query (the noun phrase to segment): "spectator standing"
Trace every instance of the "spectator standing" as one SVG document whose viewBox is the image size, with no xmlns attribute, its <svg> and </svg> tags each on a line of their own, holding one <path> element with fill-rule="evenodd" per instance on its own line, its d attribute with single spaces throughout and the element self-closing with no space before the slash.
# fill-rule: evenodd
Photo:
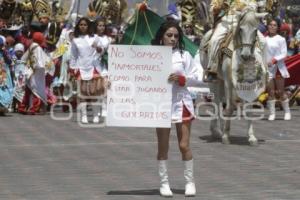
<svg viewBox="0 0 300 200">
<path fill-rule="evenodd" d="M 106 19 L 102 17 L 98 17 L 100 18 L 96 19 L 96 33 L 99 38 L 97 46 L 98 58 L 98 60 L 101 72 L 101 77 L 105 78 L 103 79 L 105 80 L 101 83 L 105 84 L 105 82 L 108 82 L 108 78 L 107 73 L 108 69 L 107 58 L 108 60 L 107 51 L 108 47 L 112 40 L 111 38 L 106 35 L 107 34 L 106 25 Z M 101 116 L 106 117 L 107 115 L 106 96 L 104 93 L 102 100 Z"/>
<path fill-rule="evenodd" d="M 280 27 L 280 21 L 277 19 L 272 19 L 268 24 L 268 31 L 269 35 L 266 37 L 267 53 L 267 59 L 269 74 L 268 92 L 269 94 L 268 101 L 268 105 L 270 113 L 268 120 L 273 121 L 275 118 L 275 89 L 277 88 L 279 95 L 280 100 L 285 113 L 284 116 L 284 120 L 291 120 L 291 115 L 289 105 L 289 101 L 288 97 L 285 93 L 284 88 L 284 79 L 290 77 L 289 73 L 284 62 L 287 55 L 287 46 L 285 38 L 284 38 L 278 34 Z"/>
<path fill-rule="evenodd" d="M 6 112 L 10 105 L 12 101 L 13 97 L 13 85 L 10 70 L 10 65 L 11 61 L 7 60 L 9 59 L 5 57 L 8 55 L 6 55 L 5 42 L 3 38 L 1 36 L 0 39 L 0 115 L 1 113 L 2 115 L 3 111 Z"/>
<path fill-rule="evenodd" d="M 92 25 L 88 18 L 82 17 L 78 22 L 75 27 L 74 34 L 74 38 L 71 43 L 71 50 L 70 67 L 74 72 L 79 82 L 81 97 L 80 97 L 82 102 L 80 110 L 81 110 L 81 122 L 85 124 L 88 123 L 87 110 L 87 102 L 94 101 L 100 95 L 104 92 L 103 83 L 102 85 L 103 79 L 101 76 L 101 68 L 99 64 L 97 48 L 102 46 L 98 46 L 99 38 L 94 33 Z M 93 123 L 99 123 L 100 110 L 100 106 L 95 104 L 92 106 L 93 112 Z"/>
<path fill-rule="evenodd" d="M 25 73 L 26 78 L 26 82 L 25 93 L 21 104 L 19 104 L 18 111 L 24 114 L 31 114 L 33 115 L 39 112 L 43 106 L 47 105 L 46 87 L 45 78 L 45 72 L 49 61 L 49 57 L 44 51 L 42 47 L 45 43 L 45 39 L 44 35 L 40 32 L 35 32 L 32 37 L 33 42 L 23 56 L 22 60 L 27 63 Z"/>
<path fill-rule="evenodd" d="M 14 99 L 12 108 L 14 111 L 18 109 L 17 108 L 22 101 L 25 93 L 25 86 L 26 88 L 25 81 L 25 73 L 26 63 L 23 59 L 22 61 L 22 56 L 24 55 L 25 49 L 24 45 L 20 43 L 19 43 L 14 46 L 14 55 L 12 61 L 13 59 L 14 84 L 15 88 L 14 89 Z"/>
</svg>

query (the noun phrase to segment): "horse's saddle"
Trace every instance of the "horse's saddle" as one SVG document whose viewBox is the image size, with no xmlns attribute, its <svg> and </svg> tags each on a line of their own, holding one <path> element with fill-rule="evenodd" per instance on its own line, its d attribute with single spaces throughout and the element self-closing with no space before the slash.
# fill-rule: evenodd
<svg viewBox="0 0 300 200">
<path fill-rule="evenodd" d="M 230 46 L 231 40 L 232 42 L 233 35 L 233 31 L 229 31 L 229 32 L 224 38 L 221 42 L 219 47 L 218 52 L 219 57 L 223 57 L 221 56 L 225 55 L 231 58 L 232 57 L 233 47 Z M 208 32 L 207 32 L 206 36 L 203 38 L 203 42 L 201 47 L 200 47 L 204 52 L 208 52 L 208 50 L 210 47 L 210 41 L 212 36 L 214 32 L 212 30 Z"/>
<path fill-rule="evenodd" d="M 219 52 L 220 50 L 219 55 L 221 56 L 225 55 L 229 57 L 230 58 L 232 58 L 233 49 L 233 45 L 230 45 L 231 42 L 233 37 L 233 33 L 231 30 L 225 37 L 222 42 L 221 41 Z"/>
</svg>

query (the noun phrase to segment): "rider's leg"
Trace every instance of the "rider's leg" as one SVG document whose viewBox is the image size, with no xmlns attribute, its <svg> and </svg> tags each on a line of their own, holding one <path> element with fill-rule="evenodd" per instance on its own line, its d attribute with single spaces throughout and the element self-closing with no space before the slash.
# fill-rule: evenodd
<svg viewBox="0 0 300 200">
<path fill-rule="evenodd" d="M 208 51 L 208 71 L 217 73 L 218 69 L 218 51 L 221 43 L 227 34 L 229 30 L 229 28 L 226 24 L 225 22 L 220 22 L 216 27 L 210 41 L 210 47 Z"/>
<path fill-rule="evenodd" d="M 220 22 L 216 27 L 211 38 L 210 42 L 210 46 L 208 50 L 208 67 L 206 72 L 206 76 L 204 80 L 210 82 L 217 79 L 218 65 L 219 61 L 218 60 L 218 51 L 221 43 L 227 34 L 229 30 L 229 29 L 225 22 Z"/>
</svg>

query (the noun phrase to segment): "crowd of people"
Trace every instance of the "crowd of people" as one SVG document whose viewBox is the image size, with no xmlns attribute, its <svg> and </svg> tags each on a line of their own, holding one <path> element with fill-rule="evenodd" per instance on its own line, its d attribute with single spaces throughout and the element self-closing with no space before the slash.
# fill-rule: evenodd
<svg viewBox="0 0 300 200">
<path fill-rule="evenodd" d="M 99 123 L 101 116 L 106 117 L 105 102 L 101 108 L 94 102 L 99 102 L 101 98 L 105 98 L 105 91 L 109 86 L 107 60 L 106 53 L 109 45 L 119 43 L 122 39 L 123 30 L 118 26 L 106 24 L 105 16 L 98 16 L 94 22 L 86 17 L 79 17 L 75 16 L 71 22 L 57 24 L 59 35 L 54 43 L 49 32 L 50 16 L 39 16 L 39 26 L 31 26 L 32 30 L 10 30 L 2 29 L 0 34 L 0 99 L 1 113 L 7 109 L 11 112 L 15 112 L 32 115 L 46 112 L 50 105 L 58 101 L 68 102 L 73 101 L 74 110 L 79 101 L 81 106 L 79 110 L 81 123 L 88 124 L 87 105 L 92 101 L 93 123 Z M 166 45 L 172 47 L 172 69 L 175 73 L 169 74 L 168 81 L 173 85 L 172 96 L 172 121 L 176 126 L 179 147 L 185 167 L 184 176 L 186 180 L 185 196 L 196 196 L 196 188 L 193 173 L 193 157 L 189 144 L 191 132 L 191 123 L 195 117 L 192 97 L 187 87 L 200 85 L 192 57 L 188 51 L 184 50 L 183 37 L 185 35 L 199 45 L 202 37 L 194 33 L 192 24 L 185 24 L 181 27 L 176 19 L 169 19 L 161 25 L 152 41 L 152 45 Z M 269 120 L 275 120 L 275 89 L 277 89 L 285 112 L 284 120 L 290 120 L 289 100 L 284 91 L 284 79 L 290 77 L 284 62 L 285 56 L 300 53 L 300 29 L 294 34 L 291 26 L 277 19 L 271 19 L 265 24 L 261 23 L 259 30 L 265 35 L 268 48 L 267 56 L 269 75 L 269 83 L 268 88 L 269 98 L 268 103 L 270 111 Z M 211 39 L 211 48 L 209 52 L 209 75 L 206 81 L 214 81 L 216 69 L 218 65 L 216 57 L 220 42 L 231 29 L 227 24 L 234 19 L 234 12 L 238 11 L 232 4 L 229 13 L 225 5 L 213 5 L 212 11 L 216 21 L 214 26 L 215 32 Z M 157 158 L 159 167 L 160 185 L 160 195 L 165 196 L 173 196 L 169 184 L 167 170 L 167 165 L 170 128 L 157 128 L 158 151 Z M 249 1 L 244 5 L 249 9 L 256 9 L 255 1 Z M 73 91 L 79 91 L 75 99 Z"/>
<path fill-rule="evenodd" d="M 107 68 L 106 61 L 101 59 L 107 50 L 109 44 L 116 43 L 120 40 L 119 27 L 115 25 L 106 26 L 106 21 L 104 17 L 98 17 L 96 21 L 83 17 L 77 19 L 77 14 L 73 13 L 71 17 L 72 20 L 66 23 L 50 22 L 50 16 L 44 15 L 40 15 L 37 22 L 32 23 L 29 31 L 26 29 L 13 30 L 2 28 L 0 38 L 2 64 L 0 74 L 2 87 L 0 103 L 2 110 L 9 109 L 10 112 L 18 112 L 24 114 L 34 114 L 43 113 L 49 109 L 49 105 L 57 102 L 60 97 L 59 95 L 64 96 L 63 88 L 69 86 L 70 80 L 80 80 L 81 86 L 80 91 L 82 96 L 96 96 L 103 92 L 103 88 L 101 88 L 106 79 Z M 49 32 L 53 23 L 59 26 L 56 31 L 56 35 L 51 35 Z M 82 109 L 83 117 L 82 121 L 87 124 L 87 122 L 84 109 Z M 95 109 L 95 117 L 94 121 L 97 121 L 97 112 Z"/>
</svg>

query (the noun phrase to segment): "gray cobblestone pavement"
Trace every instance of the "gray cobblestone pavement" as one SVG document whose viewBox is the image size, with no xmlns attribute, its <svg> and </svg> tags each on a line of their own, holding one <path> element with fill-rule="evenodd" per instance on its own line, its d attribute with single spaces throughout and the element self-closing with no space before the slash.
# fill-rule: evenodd
<svg viewBox="0 0 300 200">
<path fill-rule="evenodd" d="M 25 116 L 17 114 L 10 114 L 0 119 L 0 199 L 7 200 L 126 200 L 140 199 L 147 200 L 163 199 L 158 192 L 158 178 L 156 157 L 156 145 L 155 130 L 147 128 L 80 128 L 75 117 L 68 121 L 56 121 L 51 119 L 50 115 L 40 116 Z M 187 199 L 206 200 L 300 200 L 300 107 L 294 106 L 292 109 L 293 119 L 289 121 L 278 120 L 271 122 L 264 120 L 255 122 L 255 131 L 259 141 L 259 147 L 251 147 L 247 145 L 246 121 L 234 121 L 232 127 L 232 145 L 224 145 L 218 142 L 210 142 L 208 122 L 195 120 L 193 124 L 191 144 L 195 162 L 195 177 L 197 189 L 197 197 Z M 173 199 L 184 199 L 184 188 L 183 165 L 177 145 L 175 132 L 173 128 L 169 156 L 169 172 L 171 186 L 175 194 Z M 278 115 L 282 117 L 282 112 Z"/>
</svg>

